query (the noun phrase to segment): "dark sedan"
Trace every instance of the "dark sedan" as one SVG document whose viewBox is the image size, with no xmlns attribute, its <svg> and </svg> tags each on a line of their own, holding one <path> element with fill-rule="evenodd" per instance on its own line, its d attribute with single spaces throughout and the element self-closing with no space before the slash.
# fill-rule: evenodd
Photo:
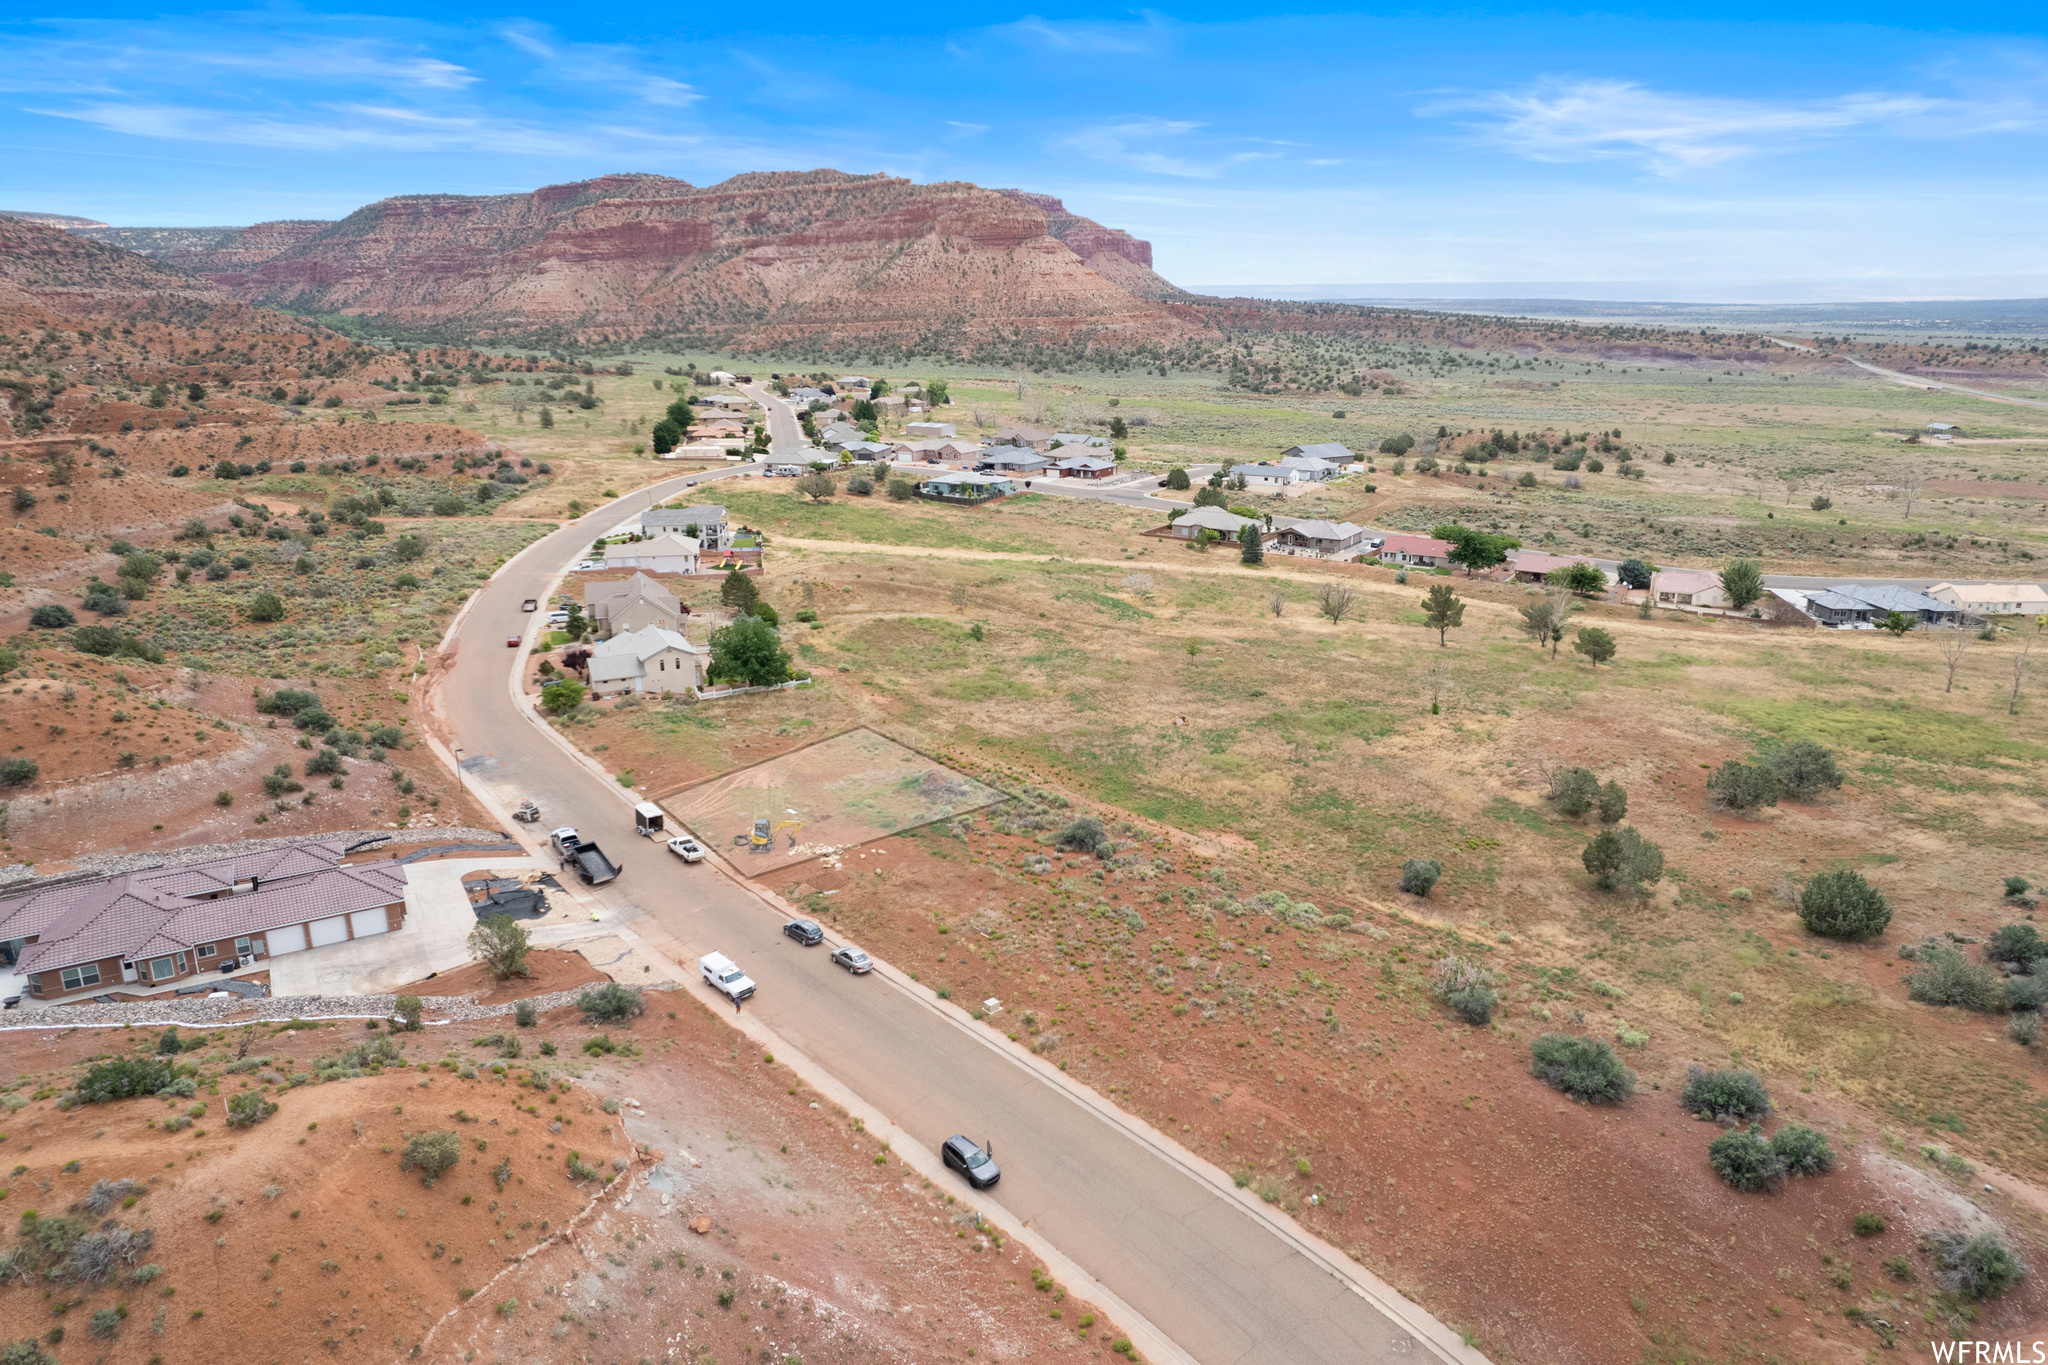
<svg viewBox="0 0 2048 1365">
<path fill-rule="evenodd" d="M 783 930 L 785 935 L 805 946 L 815 946 L 823 940 L 823 930 L 816 922 L 804 919 L 798 919 L 785 923 Z"/>
<path fill-rule="evenodd" d="M 964 1136 L 956 1135 L 946 1140 L 942 1147 L 942 1158 L 946 1166 L 963 1173 L 971 1186 L 977 1189 L 992 1188 L 1000 1180 L 1000 1170 L 990 1154 Z"/>
</svg>

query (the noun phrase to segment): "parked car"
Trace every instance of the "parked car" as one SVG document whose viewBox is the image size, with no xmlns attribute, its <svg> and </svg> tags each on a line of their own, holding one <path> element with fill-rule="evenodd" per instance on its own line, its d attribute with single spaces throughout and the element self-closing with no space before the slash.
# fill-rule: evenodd
<svg viewBox="0 0 2048 1365">
<path fill-rule="evenodd" d="M 517 649 L 521 642 L 521 637 L 517 635 L 513 635 L 507 637 L 506 644 L 508 648 Z"/>
<path fill-rule="evenodd" d="M 733 961 L 721 953 L 713 952 L 700 958 L 700 971 L 705 982 L 735 1002 L 743 1000 L 756 992 L 756 985 Z"/>
<path fill-rule="evenodd" d="M 598 570 L 606 567 L 605 562 L 601 560 L 585 560 L 577 562 L 573 566 L 574 571 Z"/>
<path fill-rule="evenodd" d="M 557 609 L 549 612 L 546 618 L 547 623 L 552 627 L 565 626 L 569 620 L 569 612 L 564 609 Z"/>
<path fill-rule="evenodd" d="M 1000 1180 L 1000 1170 L 990 1154 L 962 1135 L 956 1135 L 946 1140 L 942 1147 L 942 1158 L 945 1165 L 962 1173 L 974 1189 L 987 1189 L 992 1187 Z"/>
<path fill-rule="evenodd" d="M 854 974 L 865 974 L 873 970 L 873 962 L 865 952 L 849 946 L 841 946 L 833 951 L 830 961 Z"/>
<path fill-rule="evenodd" d="M 678 836 L 667 840 L 667 847 L 687 863 L 695 863 L 702 860 L 706 852 L 693 838 L 686 836 Z"/>
<path fill-rule="evenodd" d="M 567 856 L 581 841 L 577 830 L 573 827 L 558 827 L 549 833 L 549 847 L 558 857 Z"/>
<path fill-rule="evenodd" d="M 783 927 L 784 934 L 804 946 L 814 946 L 823 940 L 823 930 L 816 922 L 806 919 L 797 919 L 785 923 Z"/>
</svg>

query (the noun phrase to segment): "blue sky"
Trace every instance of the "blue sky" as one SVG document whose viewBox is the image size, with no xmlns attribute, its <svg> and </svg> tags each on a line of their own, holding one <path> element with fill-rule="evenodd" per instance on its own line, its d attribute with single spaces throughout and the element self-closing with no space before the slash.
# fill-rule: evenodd
<svg viewBox="0 0 2048 1365">
<path fill-rule="evenodd" d="M 2048 275 L 2048 41 L 2037 13 L 1950 6 L 1933 27 L 1926 7 L 1722 5 L 1705 21 L 1696 7 L 1646 6 L 1589 11 L 1490 3 L 1434 14 L 1397 8 L 1315 12 L 1260 5 L 1185 9 L 848 7 L 837 24 L 804 28 L 801 10 L 698 6 L 478 12 L 406 2 L 177 11 L 89 5 L 35 15 L 19 0 L 0 19 L 0 207 L 75 213 L 125 225 L 194 225 L 339 215 L 389 193 L 498 193 L 626 169 L 665 172 L 703 185 L 743 170 L 830 167 L 1033 189 L 1153 241 L 1161 272 L 1181 283 L 1643 281 L 1708 289 L 1755 281 L 1824 280 L 1867 293 L 1927 277 Z"/>
</svg>

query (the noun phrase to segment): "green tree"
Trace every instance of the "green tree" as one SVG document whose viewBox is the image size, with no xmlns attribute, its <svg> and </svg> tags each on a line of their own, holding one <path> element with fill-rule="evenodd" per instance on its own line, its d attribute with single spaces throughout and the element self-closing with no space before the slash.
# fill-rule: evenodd
<svg viewBox="0 0 2048 1365">
<path fill-rule="evenodd" d="M 1717 1175 L 1737 1190 L 1754 1193 L 1772 1188 L 1784 1180 L 1785 1166 L 1762 1134 L 1761 1126 L 1752 1124 L 1748 1129 L 1722 1134 L 1710 1143 L 1708 1153 L 1710 1165 Z"/>
<path fill-rule="evenodd" d="M 391 542 L 390 551 L 392 557 L 396 562 L 407 563 L 414 562 L 424 557 L 428 548 L 426 541 L 421 536 L 414 534 L 405 534 L 397 537 Z"/>
<path fill-rule="evenodd" d="M 1771 769 L 1763 765 L 1727 760 L 1708 780 L 1707 787 L 1730 809 L 1744 810 L 1776 805 L 1780 794 L 1778 781 Z"/>
<path fill-rule="evenodd" d="M 281 597 L 274 592 L 265 590 L 252 595 L 246 610 L 248 618 L 251 622 L 266 623 L 281 621 L 285 615 L 285 606 Z"/>
<path fill-rule="evenodd" d="M 527 961 L 530 948 L 530 937 L 527 930 L 509 915 L 493 914 L 479 918 L 468 937 L 468 947 L 473 956 L 490 968 L 498 980 L 506 980 L 513 976 L 531 976 Z"/>
<path fill-rule="evenodd" d="M 1403 863 L 1400 873 L 1400 890 L 1426 898 L 1443 873 L 1441 863 L 1435 860 L 1421 859 L 1410 859 Z"/>
<path fill-rule="evenodd" d="M 895 477 L 888 480 L 887 493 L 890 499 L 896 501 L 909 501 L 915 496 L 916 484 L 908 478 Z"/>
<path fill-rule="evenodd" d="M 1622 561 L 1618 568 L 1617 576 L 1621 584 L 1629 589 L 1646 590 L 1650 588 L 1656 571 L 1655 566 L 1639 558 L 1631 558 Z"/>
<path fill-rule="evenodd" d="M 1616 824 L 1625 817 L 1628 807 L 1628 799 L 1624 788 L 1616 781 L 1610 780 L 1600 788 L 1598 800 L 1600 819 L 1603 824 Z"/>
<path fill-rule="evenodd" d="M 1505 562 L 1508 552 L 1521 546 L 1519 539 L 1450 523 L 1436 526 L 1431 533 L 1435 538 L 1449 542 L 1452 547 L 1446 558 L 1451 562 L 1466 567 L 1469 578 L 1477 571 L 1496 567 Z"/>
<path fill-rule="evenodd" d="M 581 683 L 573 679 L 561 678 L 547 684 L 542 688 L 541 701 L 544 708 L 553 714 L 559 715 L 574 711 L 583 701 L 586 691 Z"/>
<path fill-rule="evenodd" d="M 417 1031 L 423 1027 L 423 1001 L 415 994 L 400 994 L 394 1000 L 394 1012 L 407 1031 Z"/>
<path fill-rule="evenodd" d="M 1257 524 L 1248 524 L 1240 528 L 1237 539 L 1241 547 L 1241 562 L 1247 565 L 1259 565 L 1263 563 L 1264 555 L 1261 534 Z"/>
<path fill-rule="evenodd" d="M 1171 469 L 1166 477 L 1166 486 L 1172 490 L 1184 491 L 1190 488 L 1191 482 L 1185 467 L 1176 466 Z"/>
<path fill-rule="evenodd" d="M 1600 798 L 1600 786 L 1597 778 L 1591 770 L 1582 766 L 1553 771 L 1548 797 L 1565 816 L 1576 819 L 1594 806 Z"/>
<path fill-rule="evenodd" d="M 1610 660 L 1614 657 L 1617 649 L 1616 641 L 1611 633 L 1601 627 L 1581 627 L 1574 633 L 1574 651 L 1586 657 L 1597 667 L 1602 662 Z"/>
<path fill-rule="evenodd" d="M 1109 428 L 1110 435 L 1113 440 L 1124 440 L 1128 438 L 1129 430 L 1127 420 L 1120 414 L 1112 416 Z"/>
<path fill-rule="evenodd" d="M 650 437 L 653 453 L 657 455 L 665 455 L 675 450 L 683 438 L 683 433 L 678 424 L 665 417 L 655 423 L 650 432 Z"/>
<path fill-rule="evenodd" d="M 1549 641 L 1552 627 L 1561 615 L 1561 604 L 1547 597 L 1523 604 L 1518 610 L 1521 620 L 1521 628 L 1540 648 Z"/>
<path fill-rule="evenodd" d="M 1824 790 L 1840 789 L 1845 778 L 1834 761 L 1831 751 L 1812 741 L 1801 740 L 1777 746 L 1766 753 L 1763 761 L 1772 771 L 1786 795 L 1796 800 L 1808 800 Z"/>
<path fill-rule="evenodd" d="M 1851 940 L 1867 939 L 1881 934 L 1890 922 L 1892 911 L 1885 898 L 1852 868 L 1815 874 L 1801 893 L 1799 914 L 1807 929 L 1820 936 Z"/>
<path fill-rule="evenodd" d="M 944 380 L 927 380 L 924 387 L 930 406 L 935 409 L 940 406 L 950 405 L 949 383 Z"/>
<path fill-rule="evenodd" d="M 1552 571 L 1546 575 L 1546 583 L 1563 588 L 1578 596 L 1590 596 L 1606 592 L 1609 585 L 1604 573 L 1595 566 L 1588 563 L 1573 563 Z"/>
<path fill-rule="evenodd" d="M 1877 627 L 1900 637 L 1913 630 L 1918 623 L 1917 617 L 1895 610 L 1890 610 L 1876 623 Z"/>
<path fill-rule="evenodd" d="M 810 497 L 814 503 L 835 495 L 838 486 L 828 474 L 814 472 L 798 478 L 794 484 L 795 491 Z"/>
<path fill-rule="evenodd" d="M 754 579 L 746 574 L 738 565 L 729 570 L 721 581 L 720 598 L 722 605 L 733 610 L 739 615 L 749 615 L 759 600 L 759 589 Z"/>
<path fill-rule="evenodd" d="M 1213 507 L 1227 507 L 1229 500 L 1226 492 L 1221 488 L 1210 485 L 1195 491 L 1193 502 L 1194 507 L 1215 506 Z"/>
<path fill-rule="evenodd" d="M 1603 890 L 1611 891 L 1622 888 L 1636 889 L 1661 880 L 1665 860 L 1660 846 L 1644 839 L 1632 825 L 1618 828 L 1605 828 L 1582 850 L 1582 863 Z"/>
<path fill-rule="evenodd" d="M 71 610 L 59 604 L 51 603 L 35 607 L 30 613 L 30 626 L 41 629 L 59 629 L 76 625 L 76 616 Z"/>
<path fill-rule="evenodd" d="M 764 621 L 750 617 L 743 617 L 711 633 L 710 641 L 712 677 L 720 681 L 736 679 L 750 686 L 767 686 L 788 680 L 792 656 L 782 648 L 777 632 Z"/>
<path fill-rule="evenodd" d="M 1720 582 L 1735 610 L 1745 610 L 1761 598 L 1764 592 L 1762 568 L 1757 561 L 1740 558 L 1727 562 L 1720 574 Z"/>
<path fill-rule="evenodd" d="M 1447 647 L 1448 629 L 1461 627 L 1465 605 L 1450 585 L 1440 583 L 1431 586 L 1423 602 L 1426 626 L 1439 631 L 1440 647 Z"/>
</svg>

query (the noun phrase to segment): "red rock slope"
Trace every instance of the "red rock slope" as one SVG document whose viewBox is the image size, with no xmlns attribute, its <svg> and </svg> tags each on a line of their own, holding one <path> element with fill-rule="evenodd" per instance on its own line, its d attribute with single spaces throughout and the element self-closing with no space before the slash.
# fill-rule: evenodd
<svg viewBox="0 0 2048 1365">
<path fill-rule="evenodd" d="M 443 325 L 478 337 L 556 334 L 586 341 L 652 337 L 705 339 L 757 350 L 807 341 L 961 342 L 996 333 L 1138 341 L 1177 337 L 1194 329 L 1160 304 L 1181 293 L 1150 270 L 1150 245 L 1067 212 L 1057 199 L 955 183 L 919 185 L 900 178 L 823 171 L 740 175 L 709 188 L 651 175 L 618 175 L 503 197 L 405 196 L 374 203 L 332 225 L 260 224 L 207 249 L 177 251 L 170 257 L 246 301 L 375 315 L 415 326 Z"/>
</svg>

